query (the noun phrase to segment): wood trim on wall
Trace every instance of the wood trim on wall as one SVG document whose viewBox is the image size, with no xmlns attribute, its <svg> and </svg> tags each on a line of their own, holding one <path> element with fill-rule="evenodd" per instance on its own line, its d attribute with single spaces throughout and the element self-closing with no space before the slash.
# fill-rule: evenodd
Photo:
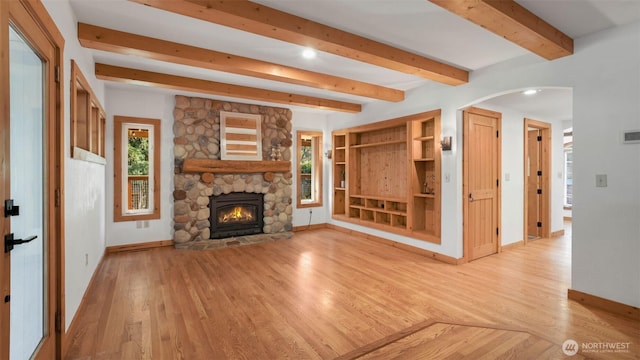
<svg viewBox="0 0 640 360">
<path fill-rule="evenodd" d="M 375 241 L 407 251 L 427 257 L 445 263 L 453 265 L 457 265 L 467 262 L 463 259 L 458 259 L 445 255 L 416 247 L 395 241 L 354 230 L 333 224 L 326 224 L 326 227 L 346 234 L 352 234 L 363 237 L 367 239 Z"/>
<path fill-rule="evenodd" d="M 312 224 L 308 225 L 294 226 L 292 229 L 293 232 L 299 232 L 309 230 L 325 229 L 329 227 L 327 223 L 321 223 L 319 224 Z"/>
<path fill-rule="evenodd" d="M 174 246 L 174 240 L 161 240 L 159 241 L 155 241 L 142 243 L 138 243 L 122 245 L 110 246 L 106 247 L 105 252 L 107 255 L 120 252 L 135 251 L 146 250 L 154 248 Z"/>
<path fill-rule="evenodd" d="M 636 320 L 640 320 L 640 308 L 618 302 L 593 295 L 572 289 L 568 289 L 568 299 L 572 300 L 587 306 L 598 308 L 602 310 Z"/>
<path fill-rule="evenodd" d="M 521 247 L 525 245 L 524 240 L 520 240 L 503 246 L 501 246 L 501 251 L 510 250 Z"/>
</svg>

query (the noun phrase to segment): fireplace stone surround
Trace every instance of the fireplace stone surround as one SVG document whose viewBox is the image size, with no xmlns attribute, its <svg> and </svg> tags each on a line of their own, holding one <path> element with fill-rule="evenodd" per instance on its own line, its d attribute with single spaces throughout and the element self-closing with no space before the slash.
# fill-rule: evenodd
<svg viewBox="0 0 640 360">
<path fill-rule="evenodd" d="M 292 112 L 288 109 L 237 103 L 177 95 L 175 101 L 173 134 L 174 132 L 174 242 L 177 248 L 210 248 L 202 242 L 218 242 L 222 240 L 210 239 L 210 217 L 209 200 L 210 196 L 237 192 L 260 193 L 264 194 L 263 232 L 266 240 L 288 238 L 292 228 L 292 175 L 289 165 L 288 170 L 226 173 L 222 171 L 210 172 L 206 170 L 185 170 L 185 160 L 191 159 L 206 160 L 220 160 L 220 111 L 227 111 L 262 115 L 262 147 L 263 159 L 268 159 L 272 146 L 280 145 L 284 161 L 291 162 L 292 130 Z M 251 237 L 242 237 L 250 243 L 256 241 Z M 217 244 L 212 247 L 221 247 Z"/>
</svg>

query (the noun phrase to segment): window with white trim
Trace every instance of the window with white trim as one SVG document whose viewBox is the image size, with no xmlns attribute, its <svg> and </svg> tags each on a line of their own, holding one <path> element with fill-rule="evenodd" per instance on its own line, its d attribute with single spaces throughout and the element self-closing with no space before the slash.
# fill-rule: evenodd
<svg viewBox="0 0 640 360">
<path fill-rule="evenodd" d="M 322 133 L 310 131 L 298 131 L 297 134 L 297 176 L 297 208 L 322 206 L 322 150 Z"/>
<path fill-rule="evenodd" d="M 159 197 L 160 173 L 160 120 L 115 116 L 114 122 L 114 221 L 126 221 L 156 219 L 160 218 L 160 201 Z"/>
</svg>

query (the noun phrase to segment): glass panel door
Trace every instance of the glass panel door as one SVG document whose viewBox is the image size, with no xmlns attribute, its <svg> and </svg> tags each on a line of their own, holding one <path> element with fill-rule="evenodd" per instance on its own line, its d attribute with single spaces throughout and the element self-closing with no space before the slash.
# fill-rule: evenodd
<svg viewBox="0 0 640 360">
<path fill-rule="evenodd" d="M 45 334 L 46 305 L 45 298 L 45 234 L 44 159 L 45 83 L 45 63 L 19 32 L 10 25 L 10 167 L 11 197 L 19 208 L 19 215 L 11 217 L 11 231 L 16 239 L 27 240 L 36 235 L 32 241 L 15 246 L 11 253 L 10 360 L 22 360 L 31 358 Z"/>
</svg>

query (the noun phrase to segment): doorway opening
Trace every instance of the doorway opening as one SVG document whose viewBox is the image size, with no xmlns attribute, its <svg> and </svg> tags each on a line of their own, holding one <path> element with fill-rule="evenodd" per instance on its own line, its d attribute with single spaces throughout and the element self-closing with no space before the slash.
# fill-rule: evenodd
<svg viewBox="0 0 640 360">
<path fill-rule="evenodd" d="M 525 118 L 524 123 L 524 230 L 523 238 L 525 242 L 550 236 L 550 197 L 551 191 L 550 187 L 551 155 L 551 124 L 531 119 Z"/>
</svg>

